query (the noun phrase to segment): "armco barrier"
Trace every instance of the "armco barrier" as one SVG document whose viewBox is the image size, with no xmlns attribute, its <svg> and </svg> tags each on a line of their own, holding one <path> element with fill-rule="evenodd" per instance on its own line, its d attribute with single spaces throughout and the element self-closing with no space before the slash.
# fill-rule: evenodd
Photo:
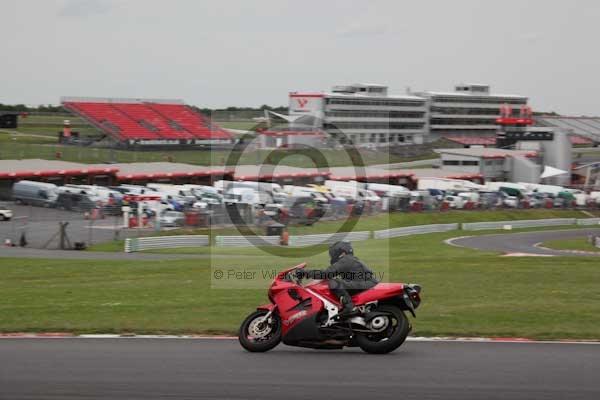
<svg viewBox="0 0 600 400">
<path fill-rule="evenodd" d="M 452 223 L 450 224 L 438 224 L 415 226 L 406 227 L 389 229 L 386 230 L 374 231 L 374 239 L 385 239 L 403 236 L 422 234 L 439 232 L 443 232 L 455 230 L 459 229 L 459 223 Z"/>
<path fill-rule="evenodd" d="M 558 218 L 554 219 L 526 220 L 502 221 L 469 223 L 462 223 L 462 230 L 483 230 L 504 229 L 505 227 L 516 228 L 541 227 L 552 226 L 573 225 L 577 222 L 575 218 Z"/>
<path fill-rule="evenodd" d="M 280 236 L 216 236 L 216 246 L 223 247 L 241 247 L 264 246 L 276 246 L 280 244 Z"/>
<path fill-rule="evenodd" d="M 289 246 L 299 247 L 302 246 L 307 246 L 321 244 L 330 244 L 339 241 L 347 241 L 352 242 L 357 241 L 368 240 L 371 236 L 371 231 L 360 231 L 358 232 L 341 232 L 330 234 L 318 234 L 312 235 L 290 236 L 289 239 Z"/>
<path fill-rule="evenodd" d="M 133 252 L 151 249 L 171 248 L 205 246 L 210 246 L 210 241 L 209 236 L 205 235 L 181 235 L 177 236 L 163 236 L 139 238 L 129 238 L 125 240 L 125 252 Z"/>
<path fill-rule="evenodd" d="M 585 226 L 590 225 L 600 225 L 600 218 L 588 218 L 584 219 L 577 219 L 576 224 L 579 225 Z"/>
</svg>

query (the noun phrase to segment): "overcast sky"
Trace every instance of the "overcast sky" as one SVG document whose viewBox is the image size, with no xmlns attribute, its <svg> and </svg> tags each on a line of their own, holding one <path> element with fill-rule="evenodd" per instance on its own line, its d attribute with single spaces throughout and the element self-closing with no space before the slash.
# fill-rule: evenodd
<svg viewBox="0 0 600 400">
<path fill-rule="evenodd" d="M 297 90 L 327 90 L 334 84 L 369 82 L 388 84 L 392 94 L 402 94 L 408 86 L 413 90 L 450 90 L 456 82 L 490 83 L 495 92 L 529 95 L 534 109 L 572 114 L 600 115 L 600 51 L 597 43 L 600 36 L 600 0 L 504 0 L 500 1 L 450 0 L 331 1 L 323 0 L 226 0 L 0 0 L 0 29 L 3 56 L 0 60 L 0 103 L 58 104 L 60 96 L 175 98 L 203 107 L 287 105 L 287 92 Z"/>
</svg>

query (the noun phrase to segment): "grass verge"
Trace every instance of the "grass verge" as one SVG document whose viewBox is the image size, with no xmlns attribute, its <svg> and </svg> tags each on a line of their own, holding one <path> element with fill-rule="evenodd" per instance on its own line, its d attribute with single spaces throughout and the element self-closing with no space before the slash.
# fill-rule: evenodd
<svg viewBox="0 0 600 400">
<path fill-rule="evenodd" d="M 36 331 L 171 333 L 235 333 L 241 320 L 259 304 L 266 302 L 266 285 L 260 289 L 211 289 L 211 269 L 280 268 L 306 260 L 313 266 L 324 266 L 328 260 L 325 253 L 310 255 L 310 249 L 281 249 L 275 254 L 268 254 L 257 248 L 224 249 L 212 248 L 216 257 L 170 261 L 127 261 L 116 263 L 107 261 L 0 259 L 0 331 Z M 595 259 L 566 257 L 540 258 L 504 258 L 494 254 L 447 246 L 441 242 L 457 233 L 445 233 L 356 243 L 356 253 L 369 265 L 380 271 L 387 271 L 386 280 L 422 283 L 424 288 L 422 305 L 414 322 L 414 335 L 439 336 L 514 336 L 544 339 L 570 338 L 575 339 L 600 339 L 600 294 L 597 289 L 600 273 Z"/>
<path fill-rule="evenodd" d="M 542 246 L 547 248 L 559 250 L 572 250 L 594 252 L 600 252 L 600 248 L 595 247 L 592 243 L 589 242 L 588 238 L 575 238 L 571 239 L 554 240 L 543 242 Z"/>
</svg>

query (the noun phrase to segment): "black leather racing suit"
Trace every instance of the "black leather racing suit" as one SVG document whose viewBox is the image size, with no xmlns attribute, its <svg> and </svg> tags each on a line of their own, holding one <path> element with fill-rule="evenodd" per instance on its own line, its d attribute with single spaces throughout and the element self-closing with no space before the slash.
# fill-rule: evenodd
<svg viewBox="0 0 600 400">
<path fill-rule="evenodd" d="M 375 273 L 370 270 L 367 266 L 358 259 L 352 255 L 346 254 L 325 270 L 305 270 L 304 275 L 309 278 L 318 279 L 327 279 L 330 290 L 336 296 L 340 298 L 345 298 L 351 302 L 350 296 L 373 287 L 378 283 Z"/>
</svg>

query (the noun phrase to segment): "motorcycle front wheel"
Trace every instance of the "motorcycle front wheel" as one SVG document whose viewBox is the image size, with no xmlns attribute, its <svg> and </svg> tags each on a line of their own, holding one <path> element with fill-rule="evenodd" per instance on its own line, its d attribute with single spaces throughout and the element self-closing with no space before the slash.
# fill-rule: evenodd
<svg viewBox="0 0 600 400">
<path fill-rule="evenodd" d="M 274 312 L 267 321 L 263 318 L 267 315 L 268 311 L 264 310 L 258 310 L 249 315 L 242 323 L 238 336 L 241 346 L 248 351 L 253 352 L 265 352 L 274 348 L 281 342 L 281 322 L 279 316 Z"/>
<path fill-rule="evenodd" d="M 364 352 L 375 354 L 385 354 L 393 351 L 403 344 L 410 330 L 410 324 L 407 318 L 400 308 L 390 305 L 382 305 L 375 310 L 379 312 L 383 312 L 387 314 L 387 321 L 383 319 L 377 321 L 381 326 L 381 331 L 375 333 L 359 334 L 355 336 L 356 343 Z"/>
</svg>

